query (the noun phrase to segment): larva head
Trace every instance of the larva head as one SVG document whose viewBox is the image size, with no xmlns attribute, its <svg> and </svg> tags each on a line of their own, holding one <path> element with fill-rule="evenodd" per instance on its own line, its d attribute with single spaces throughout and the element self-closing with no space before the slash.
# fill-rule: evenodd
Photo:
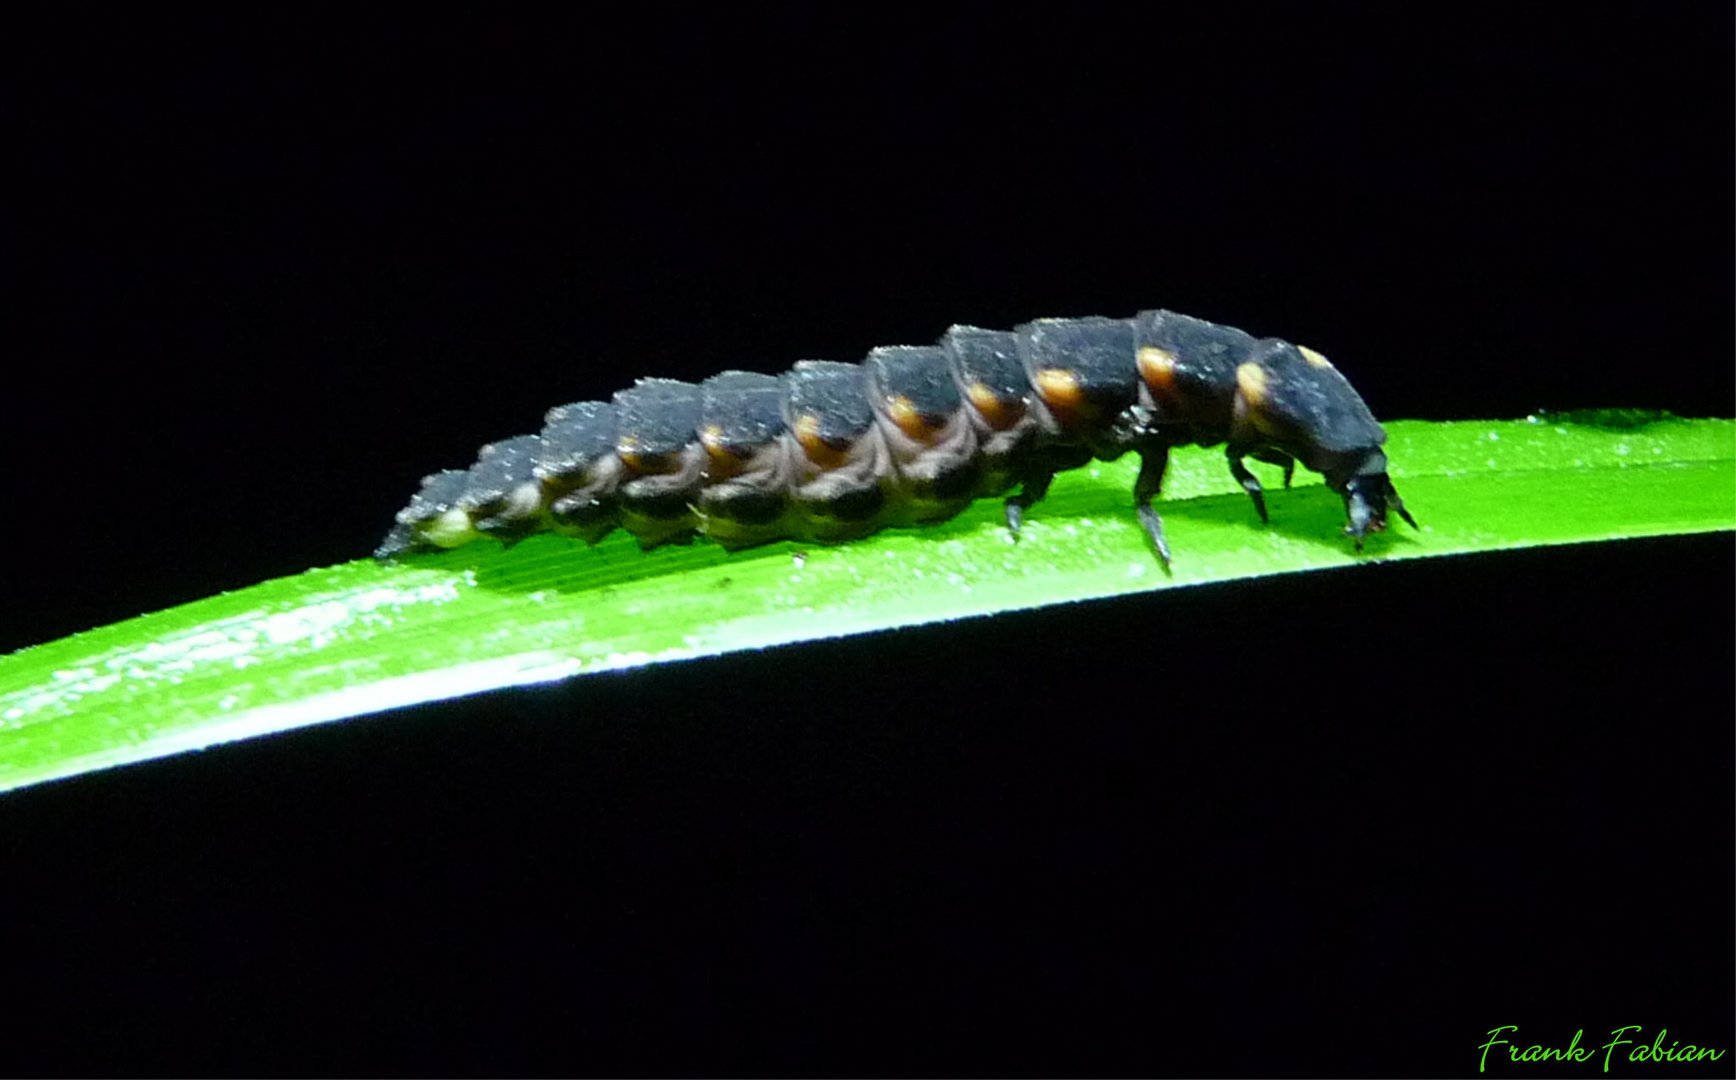
<svg viewBox="0 0 1736 1080">
<path fill-rule="evenodd" d="M 1387 475 L 1387 460 L 1381 448 L 1387 436 L 1358 393 L 1326 357 L 1311 349 L 1274 338 L 1257 341 L 1235 372 L 1238 403 L 1257 439 L 1276 447 L 1324 475 L 1330 488 L 1344 498 L 1348 519 L 1345 531 L 1361 550 L 1365 534 L 1386 530 L 1388 509 L 1416 527 Z"/>
<path fill-rule="evenodd" d="M 1395 512 L 1414 529 L 1417 522 L 1406 509 L 1387 473 L 1387 462 L 1384 452 L 1377 446 L 1363 451 L 1334 455 L 1335 459 L 1324 471 L 1328 486 L 1344 499 L 1348 519 L 1344 532 L 1354 539 L 1356 548 L 1361 551 L 1365 534 L 1386 530 L 1388 510 Z"/>
</svg>

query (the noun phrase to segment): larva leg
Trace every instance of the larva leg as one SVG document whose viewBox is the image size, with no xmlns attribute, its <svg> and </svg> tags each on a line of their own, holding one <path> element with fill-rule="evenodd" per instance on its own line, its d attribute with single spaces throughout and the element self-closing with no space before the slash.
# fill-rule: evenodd
<svg viewBox="0 0 1736 1080">
<path fill-rule="evenodd" d="M 1019 492 L 1006 498 L 1004 505 L 1005 517 L 1008 530 L 1016 541 L 1020 534 L 1024 511 L 1039 502 L 1046 495 L 1054 476 L 1051 471 L 1026 477 L 1021 486 Z"/>
<path fill-rule="evenodd" d="M 1294 458 L 1289 455 L 1277 450 L 1269 448 L 1263 448 L 1250 455 L 1259 461 L 1269 464 L 1280 466 L 1283 470 L 1283 479 L 1285 489 L 1291 486 L 1296 463 Z"/>
<path fill-rule="evenodd" d="M 1242 460 L 1245 451 L 1232 447 L 1227 455 L 1231 473 L 1251 498 L 1262 523 L 1269 523 L 1269 518 L 1263 495 L 1263 487 L 1257 478 L 1247 469 Z"/>
<path fill-rule="evenodd" d="M 1019 492 L 1005 500 L 1005 511 L 1008 528 L 1017 540 L 1025 511 L 1045 497 L 1056 474 L 1085 466 L 1093 460 L 1093 453 L 1087 446 L 1064 443 L 1059 443 L 1040 448 L 1022 462 L 1019 477 L 1022 482 Z"/>
<path fill-rule="evenodd" d="M 1171 555 L 1164 536 L 1161 518 L 1151 503 L 1159 493 L 1168 462 L 1169 450 L 1168 445 L 1159 445 L 1153 448 L 1141 450 L 1141 465 L 1134 491 L 1136 511 L 1141 525 L 1167 570 L 1171 565 Z"/>
<path fill-rule="evenodd" d="M 1232 446 L 1229 451 L 1229 463 L 1232 474 L 1250 497 L 1262 522 L 1269 523 L 1269 518 L 1263 495 L 1263 487 L 1258 479 L 1245 466 L 1242 459 L 1244 454 L 1264 463 L 1277 465 L 1283 468 L 1284 487 L 1290 488 L 1295 468 L 1295 458 L 1280 451 L 1265 447 L 1250 451 L 1243 450 Z"/>
</svg>

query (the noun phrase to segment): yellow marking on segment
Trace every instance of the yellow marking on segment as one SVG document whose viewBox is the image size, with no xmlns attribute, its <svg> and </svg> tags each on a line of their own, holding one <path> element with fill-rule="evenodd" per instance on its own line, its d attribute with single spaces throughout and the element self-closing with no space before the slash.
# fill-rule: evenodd
<svg viewBox="0 0 1736 1080">
<path fill-rule="evenodd" d="M 1333 369 L 1334 365 L 1322 354 L 1306 346 L 1298 345 L 1297 348 L 1307 363 L 1316 368 Z"/>
<path fill-rule="evenodd" d="M 1004 431 L 1016 424 L 1024 415 L 1024 405 L 1022 401 L 1005 399 L 985 383 L 976 380 L 967 388 L 966 395 L 971 404 L 993 430 Z"/>
<path fill-rule="evenodd" d="M 1165 397 L 1174 391 L 1176 356 L 1174 351 L 1154 346 L 1142 346 L 1137 353 L 1137 366 L 1143 380 L 1155 396 Z"/>
<path fill-rule="evenodd" d="M 642 472 L 638 455 L 640 441 L 636 436 L 626 435 L 618 438 L 615 450 L 617 456 L 628 469 L 634 472 Z"/>
<path fill-rule="evenodd" d="M 1059 368 L 1043 368 L 1036 373 L 1034 385 L 1047 406 L 1064 411 L 1071 411 L 1083 403 L 1083 394 L 1077 374 L 1070 370 Z"/>
<path fill-rule="evenodd" d="M 698 433 L 699 442 L 706 453 L 710 464 L 706 471 L 707 477 L 714 480 L 731 478 L 739 473 L 741 466 L 741 458 L 725 440 L 722 427 L 714 424 L 705 426 Z"/>
<path fill-rule="evenodd" d="M 632 435 L 625 435 L 618 438 L 615 452 L 618 459 L 629 472 L 642 476 L 668 473 L 678 466 L 679 456 L 643 452 L 641 440 Z"/>
<path fill-rule="evenodd" d="M 665 452 L 649 452 L 638 437 L 630 434 L 618 437 L 615 453 L 618 459 L 626 470 L 640 476 L 666 475 L 674 473 L 682 469 L 683 451 Z"/>
<path fill-rule="evenodd" d="M 825 470 L 834 469 L 844 464 L 848 457 L 848 451 L 835 448 L 821 437 L 821 422 L 819 417 L 811 413 L 806 413 L 797 418 L 793 427 L 794 434 L 806 457 L 814 464 Z"/>
<path fill-rule="evenodd" d="M 923 414 L 915 405 L 907 395 L 890 395 L 886 402 L 888 416 L 904 435 L 915 441 L 925 442 L 932 437 L 934 429 Z"/>
<path fill-rule="evenodd" d="M 1268 374 L 1264 368 L 1255 362 L 1247 362 L 1238 366 L 1236 370 L 1237 386 L 1242 396 L 1250 407 L 1257 410 L 1262 406 L 1266 394 Z"/>
</svg>

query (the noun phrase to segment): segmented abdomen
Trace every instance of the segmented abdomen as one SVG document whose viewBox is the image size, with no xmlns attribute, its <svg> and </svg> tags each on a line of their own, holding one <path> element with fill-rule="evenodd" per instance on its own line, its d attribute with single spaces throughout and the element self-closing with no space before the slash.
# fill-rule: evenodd
<svg viewBox="0 0 1736 1080">
<path fill-rule="evenodd" d="M 978 497 L 1001 495 L 1023 484 L 1020 508 L 1037 500 L 1054 472 L 1135 450 L 1146 453 L 1180 443 L 1233 441 L 1241 426 L 1258 435 L 1243 450 L 1265 445 L 1304 460 L 1317 448 L 1378 445 L 1385 436 L 1352 389 L 1324 359 L 1294 346 L 1163 310 L 1125 318 L 1044 319 L 1004 332 L 955 325 L 935 345 L 877 347 L 859 364 L 803 360 L 781 376 L 730 370 L 698 384 L 648 377 L 605 402 L 581 402 L 551 409 L 541 433 L 492 443 L 472 467 L 428 476 L 376 554 L 386 558 L 412 550 L 456 547 L 484 534 L 507 541 L 546 529 L 594 540 L 620 526 L 650 545 L 698 532 L 734 548 L 787 537 L 826 542 L 855 538 L 882 527 L 944 520 Z"/>
</svg>

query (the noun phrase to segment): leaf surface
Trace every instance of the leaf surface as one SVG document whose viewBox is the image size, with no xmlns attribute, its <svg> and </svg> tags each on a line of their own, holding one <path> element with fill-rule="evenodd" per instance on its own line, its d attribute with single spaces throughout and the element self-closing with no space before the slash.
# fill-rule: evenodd
<svg viewBox="0 0 1736 1080">
<path fill-rule="evenodd" d="M 1289 490 L 1267 490 L 1273 523 L 1262 527 L 1216 451 L 1176 452 L 1160 506 L 1176 562 L 1169 573 L 1155 560 L 1131 512 L 1133 461 L 1096 465 L 1060 477 L 1015 544 L 1005 531 L 998 502 L 985 500 L 945 526 L 883 534 L 836 548 L 781 543 L 732 554 L 705 542 L 644 552 L 620 532 L 593 548 L 556 536 L 536 536 L 507 551 L 489 542 L 393 565 L 362 560 L 287 577 L 106 626 L 0 658 L 0 791 L 272 732 L 434 700 L 603 671 L 1097 598 L 1398 560 L 1736 528 L 1736 422 L 1604 412 L 1510 421 L 1388 424 L 1394 482 L 1423 527 L 1371 536 L 1361 557 L 1341 534 L 1343 504 L 1311 475 Z"/>
</svg>

